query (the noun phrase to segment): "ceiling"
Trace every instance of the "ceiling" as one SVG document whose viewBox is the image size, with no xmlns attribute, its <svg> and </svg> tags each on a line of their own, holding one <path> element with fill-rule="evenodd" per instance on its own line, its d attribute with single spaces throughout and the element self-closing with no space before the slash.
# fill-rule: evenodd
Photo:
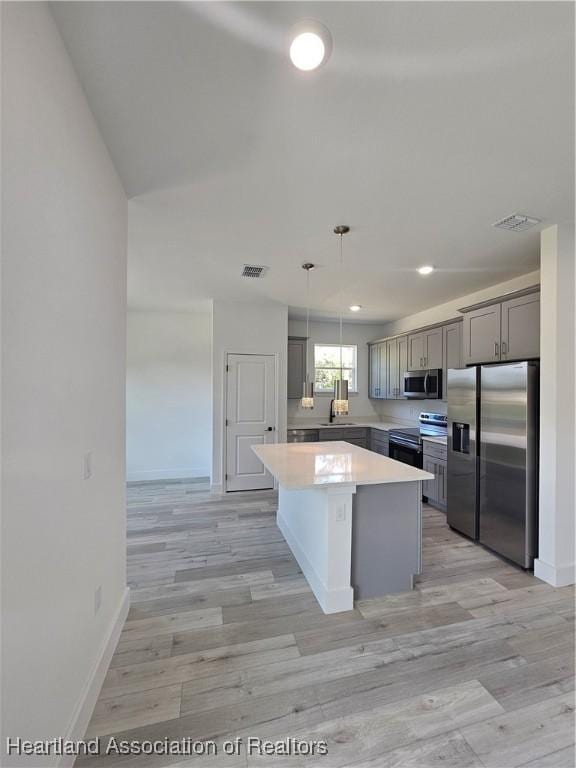
<svg viewBox="0 0 576 768">
<path fill-rule="evenodd" d="M 574 9 L 571 3 L 540 2 L 329 2 L 311 3 L 53 2 L 54 14 L 130 201 L 129 234 L 129 304 L 137 308 L 187 310 L 210 298 L 288 303 L 294 317 L 302 314 L 305 300 L 304 260 L 318 264 L 311 277 L 312 315 L 333 318 L 342 303 L 363 305 L 353 320 L 384 321 L 398 318 L 538 268 L 538 228 L 521 233 L 493 229 L 493 222 L 516 211 L 539 217 L 545 225 L 570 217 L 573 211 Z M 307 17 L 322 21 L 335 42 L 330 60 L 316 72 L 303 73 L 292 67 L 286 54 L 291 25 Z M 351 225 L 344 243 L 344 277 L 340 281 L 335 224 Z M 267 277 L 256 281 L 239 277 L 243 263 L 268 265 Z M 420 264 L 435 264 L 437 272 L 424 279 L 414 271 Z"/>
</svg>

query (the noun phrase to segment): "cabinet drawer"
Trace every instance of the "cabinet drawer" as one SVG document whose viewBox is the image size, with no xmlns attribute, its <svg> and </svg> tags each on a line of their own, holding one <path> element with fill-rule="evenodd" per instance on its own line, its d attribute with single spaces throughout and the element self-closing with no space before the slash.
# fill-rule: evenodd
<svg viewBox="0 0 576 768">
<path fill-rule="evenodd" d="M 362 448 L 366 448 L 366 439 L 364 438 L 353 438 L 346 436 L 345 435 L 344 440 L 344 441 L 352 444 Z"/>
<path fill-rule="evenodd" d="M 335 429 L 332 428 L 328 429 L 323 429 L 319 430 L 319 441 L 332 441 L 337 440 L 339 441 L 344 439 L 344 434 L 343 430 Z"/>
<path fill-rule="evenodd" d="M 447 446 L 441 444 L 430 442 L 424 439 L 423 444 L 423 455 L 433 457 L 441 460 L 446 461 L 447 455 Z"/>
<path fill-rule="evenodd" d="M 287 431 L 287 443 L 302 442 L 314 442 L 318 441 L 318 430 L 306 429 L 292 429 Z"/>
<path fill-rule="evenodd" d="M 352 438 L 357 439 L 366 439 L 366 428 L 347 428 L 343 430 L 344 439 Z"/>
</svg>

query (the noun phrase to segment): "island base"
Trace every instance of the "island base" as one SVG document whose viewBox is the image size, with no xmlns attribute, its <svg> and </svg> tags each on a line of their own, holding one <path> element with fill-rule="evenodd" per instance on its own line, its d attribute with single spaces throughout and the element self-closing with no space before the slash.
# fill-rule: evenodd
<svg viewBox="0 0 576 768">
<path fill-rule="evenodd" d="M 305 490 L 288 490 L 280 486 L 277 523 L 301 568 L 317 600 L 325 613 L 341 612 L 354 609 L 354 599 L 364 599 L 413 589 L 413 577 L 421 571 L 421 482 L 357 485 L 343 485 Z"/>
</svg>

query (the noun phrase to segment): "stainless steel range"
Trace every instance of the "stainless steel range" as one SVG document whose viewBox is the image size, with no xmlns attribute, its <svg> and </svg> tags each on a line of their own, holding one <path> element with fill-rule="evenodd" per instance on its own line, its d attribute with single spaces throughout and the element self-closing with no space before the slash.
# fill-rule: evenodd
<svg viewBox="0 0 576 768">
<path fill-rule="evenodd" d="M 423 412 L 419 416 L 420 428 L 401 428 L 390 430 L 389 435 L 389 457 L 418 468 L 422 468 L 423 460 L 423 436 L 447 436 L 448 417 L 442 414 Z"/>
</svg>

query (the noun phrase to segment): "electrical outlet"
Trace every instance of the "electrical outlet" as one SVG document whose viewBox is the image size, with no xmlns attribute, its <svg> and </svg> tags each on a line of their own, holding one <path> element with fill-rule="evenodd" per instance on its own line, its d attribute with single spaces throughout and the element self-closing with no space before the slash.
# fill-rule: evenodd
<svg viewBox="0 0 576 768">
<path fill-rule="evenodd" d="M 340 522 L 346 520 L 346 506 L 342 505 L 338 507 L 336 514 L 336 521 Z"/>
<path fill-rule="evenodd" d="M 86 480 L 91 478 L 93 469 L 93 456 L 91 450 L 90 452 L 85 453 L 83 459 L 83 478 Z"/>
<path fill-rule="evenodd" d="M 94 598 L 94 614 L 96 615 L 99 611 L 101 606 L 102 598 L 102 587 L 100 584 L 95 591 Z"/>
</svg>

